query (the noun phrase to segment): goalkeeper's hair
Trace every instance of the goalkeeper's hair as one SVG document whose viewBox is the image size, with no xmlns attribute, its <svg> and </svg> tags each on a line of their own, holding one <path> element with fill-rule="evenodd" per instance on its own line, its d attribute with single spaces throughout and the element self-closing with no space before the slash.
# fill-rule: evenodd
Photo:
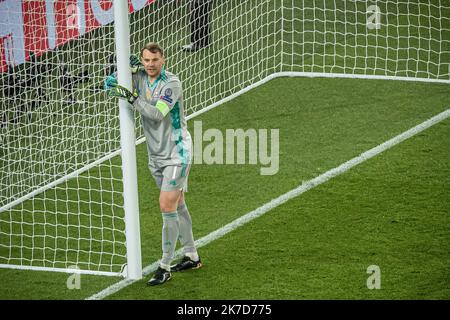
<svg viewBox="0 0 450 320">
<path fill-rule="evenodd" d="M 153 42 L 149 42 L 151 43 L 148 43 L 142 48 L 140 54 L 142 58 L 143 52 L 145 50 L 147 50 L 151 52 L 151 53 L 155 53 L 159 52 L 164 58 L 164 49 L 158 44 Z"/>
</svg>

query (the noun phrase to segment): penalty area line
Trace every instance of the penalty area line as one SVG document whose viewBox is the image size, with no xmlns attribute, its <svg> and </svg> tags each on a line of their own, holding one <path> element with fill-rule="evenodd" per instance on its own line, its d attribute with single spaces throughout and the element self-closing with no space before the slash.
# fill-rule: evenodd
<svg viewBox="0 0 450 320">
<path fill-rule="evenodd" d="M 334 168 L 304 183 L 292 190 L 276 198 L 256 209 L 240 217 L 228 224 L 195 241 L 197 248 L 203 247 L 211 242 L 220 238 L 230 232 L 279 206 L 313 188 L 337 176 L 383 152 L 423 131 L 440 122 L 450 117 L 450 108 L 385 142 Z M 98 300 L 103 299 L 140 280 L 124 279 L 87 298 L 87 300 Z M 143 269 L 143 276 L 146 276 L 157 269 L 159 261 L 156 261 Z M 175 258 L 181 257 L 182 253 L 181 248 L 175 252 Z"/>
</svg>

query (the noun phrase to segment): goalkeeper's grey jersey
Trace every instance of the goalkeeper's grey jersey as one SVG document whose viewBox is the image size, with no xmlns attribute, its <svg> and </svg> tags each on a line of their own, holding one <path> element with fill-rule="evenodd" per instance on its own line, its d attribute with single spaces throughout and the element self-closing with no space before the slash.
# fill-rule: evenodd
<svg viewBox="0 0 450 320">
<path fill-rule="evenodd" d="M 191 161 L 192 140 L 190 134 L 187 129 L 187 124 L 184 109 L 182 87 L 180 80 L 173 74 L 163 69 L 157 80 L 151 86 L 146 71 L 140 71 L 133 75 L 133 86 L 139 91 L 138 107 L 136 108 L 141 114 L 142 124 L 147 143 L 150 164 L 157 167 L 163 167 L 168 165 L 187 166 Z M 159 110 L 164 117 L 160 120 L 151 118 L 148 111 L 155 112 L 148 108 L 154 108 Z"/>
</svg>

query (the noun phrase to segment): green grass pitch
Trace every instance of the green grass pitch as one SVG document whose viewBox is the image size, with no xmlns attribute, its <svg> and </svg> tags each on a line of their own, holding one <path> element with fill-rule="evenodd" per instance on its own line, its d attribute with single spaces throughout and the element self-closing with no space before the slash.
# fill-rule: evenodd
<svg viewBox="0 0 450 320">
<path fill-rule="evenodd" d="M 448 204 L 449 174 L 449 120 L 445 121 L 431 128 L 320 186 L 294 199 L 199 250 L 205 265 L 202 269 L 176 274 L 170 282 L 158 288 L 147 288 L 144 279 L 112 295 L 110 299 L 433 299 L 449 299 L 447 267 L 450 261 Z M 260 176 L 258 165 L 193 165 L 187 202 L 193 217 L 195 238 L 202 237 L 280 195 L 404 131 L 448 108 L 449 87 L 445 85 L 346 79 L 297 79 L 274 80 L 224 105 L 190 121 L 191 132 L 193 121 L 203 120 L 203 126 L 224 130 L 228 128 L 280 128 L 280 170 L 275 176 Z M 6 270 L 0 270 L 0 299 L 84 299 L 119 280 L 114 278 L 81 275 L 81 289 L 68 290 L 66 286 L 68 274 Z M 147 171 L 145 146 L 138 146 L 138 162 L 143 262 L 146 266 L 160 258 L 160 222 L 157 199 L 157 190 Z M 371 265 L 379 265 L 381 273 L 381 290 L 370 290 L 366 287 L 367 269 Z M 277 98 L 277 108 L 270 102 Z"/>
<path fill-rule="evenodd" d="M 450 225 L 448 198 L 450 182 L 449 118 L 372 159 L 276 208 L 257 219 L 199 249 L 204 265 L 201 269 L 177 274 L 164 286 L 147 288 L 143 279 L 108 297 L 114 299 L 449 299 Z M 450 30 L 437 19 L 426 16 L 450 16 L 450 7 L 437 7 L 442 1 L 377 2 L 389 27 L 368 32 L 365 27 L 365 1 L 279 0 L 216 1 L 212 46 L 193 55 L 181 51 L 179 47 L 188 41 L 188 7 L 158 1 L 131 16 L 131 50 L 136 53 L 147 40 L 159 41 L 167 50 L 169 68 L 183 80 L 189 115 L 275 72 L 285 71 L 346 73 L 448 79 L 450 42 L 435 39 L 450 39 Z M 193 165 L 186 200 L 194 222 L 194 236 L 199 239 L 279 196 L 426 120 L 450 107 L 450 86 L 446 84 L 375 80 L 304 78 L 280 78 L 269 82 L 188 122 L 192 134 L 194 121 L 202 121 L 204 129 L 280 129 L 280 168 L 274 176 L 260 176 L 260 165 Z M 102 93 L 92 91 L 104 78 L 103 67 L 114 50 L 113 28 L 110 24 L 41 57 L 48 63 L 55 64 L 69 61 L 69 71 L 77 72 L 86 67 L 93 76 L 91 83 L 79 87 L 76 97 L 86 99 L 86 108 L 63 108 L 56 69 L 46 76 L 43 87 L 52 102 L 40 109 L 43 118 L 15 131 L 13 138 L 47 127 L 39 135 L 10 142 L 9 147 L 37 145 L 43 136 L 51 136 L 56 141 L 63 141 L 69 137 L 87 149 L 79 155 L 79 144 L 59 144 L 56 156 L 44 146 L 42 153 L 32 154 L 30 149 L 14 155 L 8 165 L 21 167 L 33 162 L 32 172 L 52 170 L 35 159 L 53 157 L 53 162 L 66 166 L 87 162 L 119 147 L 117 105 Z M 80 219 L 106 227 L 96 238 L 115 238 L 115 244 L 98 241 L 92 247 L 125 254 L 121 205 L 101 205 L 99 199 L 111 204 L 112 191 L 121 192 L 120 158 L 113 158 L 114 169 L 104 166 L 93 169 L 63 186 L 46 192 L 47 203 L 39 200 L 23 205 L 28 211 L 63 210 L 57 216 L 29 215 L 16 211 L 11 218 L 29 222 L 24 227 L 28 234 L 69 234 L 67 223 L 77 224 Z M 80 289 L 69 290 L 66 284 L 70 274 L 0 269 L 0 299 L 84 299 L 117 282 L 120 278 L 82 275 Z M 161 245 L 158 191 L 148 170 L 145 143 L 137 147 L 139 198 L 143 267 L 160 259 Z M 63 250 L 55 253 L 52 242 L 43 237 L 27 237 L 24 244 L 47 249 L 23 252 L 37 259 L 62 255 L 60 266 L 64 266 L 64 255 L 108 268 L 111 256 L 64 250 L 65 244 L 54 243 Z M 370 265 L 380 267 L 381 289 L 369 290 L 366 285 Z M 77 241 L 79 236 L 89 239 L 91 230 L 79 228 L 67 246 L 74 248 L 93 245 Z M 115 211 L 115 217 L 66 215 L 79 209 L 84 212 Z M 70 202 L 71 192 L 78 194 L 88 203 Z M 97 176 L 116 179 L 105 185 Z M 116 267 L 125 262 L 124 257 L 115 257 Z M 90 127 L 74 133 L 73 125 Z M 57 230 L 52 229 L 56 219 L 63 219 Z M 281 26 L 282 17 L 289 22 L 293 14 L 298 18 Z M 30 99 L 34 92 L 28 92 L 20 101 Z M 27 72 L 25 64 L 17 71 L 23 75 Z M 39 183 L 40 176 L 27 175 L 23 174 Z M 1 106 L 7 108 L 9 100 L 1 99 Z M 298 9 L 288 9 L 295 2 Z M 7 151 L 0 147 L 0 156 Z"/>
</svg>

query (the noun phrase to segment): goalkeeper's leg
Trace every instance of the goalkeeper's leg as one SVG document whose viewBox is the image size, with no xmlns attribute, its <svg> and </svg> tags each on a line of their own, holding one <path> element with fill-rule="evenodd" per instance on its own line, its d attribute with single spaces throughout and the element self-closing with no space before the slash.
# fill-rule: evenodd
<svg viewBox="0 0 450 320">
<path fill-rule="evenodd" d="M 160 262 L 160 267 L 170 272 L 170 265 L 172 261 L 177 242 L 179 235 L 179 218 L 177 210 L 177 204 L 180 197 L 181 191 L 177 190 L 175 191 L 161 191 L 160 196 L 160 207 L 162 215 L 163 220 L 162 235 L 162 249 L 163 253 L 162 258 Z"/>
<path fill-rule="evenodd" d="M 188 177 L 190 170 L 190 165 L 185 168 L 182 181 L 180 181 L 180 185 L 182 192 L 179 200 L 177 209 L 179 220 L 179 239 L 183 247 L 184 256 L 181 261 L 177 264 L 171 267 L 171 271 L 180 271 L 190 269 L 196 269 L 201 267 L 202 265 L 201 261 L 196 249 L 194 239 L 192 228 L 192 219 L 189 212 L 185 201 L 184 194 L 187 190 L 188 184 Z"/>
<path fill-rule="evenodd" d="M 194 260 L 198 260 L 198 256 L 194 241 L 194 238 L 192 228 L 192 219 L 188 210 L 188 208 L 184 199 L 184 194 L 182 193 L 177 209 L 179 216 L 180 233 L 179 240 L 183 247 L 185 257 L 188 256 Z"/>
<path fill-rule="evenodd" d="M 188 269 L 196 269 L 201 267 L 202 265 L 201 261 L 196 249 L 192 229 L 192 220 L 185 202 L 183 193 L 177 209 L 179 220 L 179 233 L 180 231 L 179 239 L 183 247 L 184 256 L 182 260 L 177 264 L 171 267 L 171 271 L 180 271 Z"/>
<path fill-rule="evenodd" d="M 177 209 L 177 204 L 180 197 L 181 191 L 178 190 L 174 191 L 161 191 L 160 196 L 160 207 L 163 220 L 162 235 L 162 257 L 159 264 L 159 267 L 153 276 L 148 282 L 149 285 L 157 285 L 162 284 L 171 279 L 171 265 L 179 234 L 179 225 Z"/>
</svg>

